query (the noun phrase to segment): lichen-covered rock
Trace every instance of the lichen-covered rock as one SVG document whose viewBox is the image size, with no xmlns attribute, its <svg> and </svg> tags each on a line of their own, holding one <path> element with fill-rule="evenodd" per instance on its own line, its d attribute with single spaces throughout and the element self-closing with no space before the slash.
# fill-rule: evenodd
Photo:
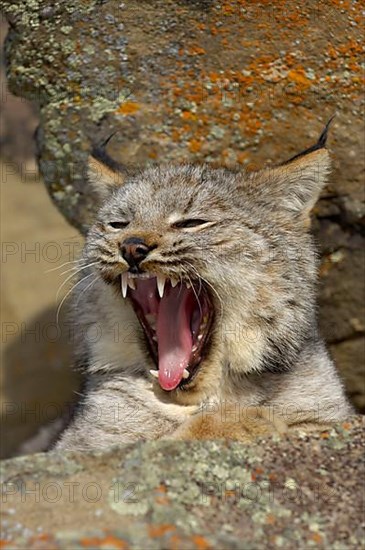
<svg viewBox="0 0 365 550">
<path fill-rule="evenodd" d="M 278 0 L 272 3 L 212 2 L 206 0 L 97 1 L 4 0 L 2 4 L 11 25 L 6 47 L 9 85 L 14 93 L 35 101 L 40 106 L 41 124 L 38 136 L 40 167 L 51 197 L 70 222 L 85 232 L 96 207 L 85 181 L 85 162 L 90 146 L 117 132 L 107 147 L 110 155 L 127 165 L 144 165 L 150 162 L 179 162 L 185 160 L 254 168 L 269 160 L 282 161 L 314 142 L 329 117 L 338 112 L 328 141 L 335 162 L 331 182 L 316 208 L 315 231 L 322 253 L 320 307 L 321 327 L 332 348 L 347 382 L 348 393 L 357 407 L 364 411 L 364 394 L 351 370 L 363 365 L 364 355 L 359 339 L 364 333 L 364 311 L 359 301 L 364 292 L 364 200 L 362 178 L 364 164 L 361 69 L 361 2 L 351 2 L 339 8 L 336 2 L 305 2 L 299 9 L 296 2 Z M 357 341 L 351 348 L 351 362 L 344 356 L 342 342 Z"/>
<path fill-rule="evenodd" d="M 362 512 L 364 468 L 364 431 L 362 417 L 354 417 L 348 422 L 317 434 L 265 438 L 249 446 L 231 442 L 148 442 L 91 453 L 50 453 L 18 458 L 2 462 L 3 549 L 93 548 L 128 549 L 202 549 L 320 548 L 349 549 L 360 548 L 364 540 L 364 528 Z"/>
</svg>

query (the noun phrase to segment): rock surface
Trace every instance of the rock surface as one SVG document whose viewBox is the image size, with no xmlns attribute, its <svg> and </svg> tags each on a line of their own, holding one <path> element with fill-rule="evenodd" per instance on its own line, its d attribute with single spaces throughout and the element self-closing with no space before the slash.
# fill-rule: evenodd
<svg viewBox="0 0 365 550">
<path fill-rule="evenodd" d="M 132 0 L 128 2 L 68 0 L 61 3 L 48 0 L 4 0 L 2 4 L 11 26 L 6 45 L 8 81 L 12 92 L 39 104 L 41 123 L 38 136 L 40 168 L 52 199 L 70 222 L 85 232 L 97 206 L 85 183 L 85 162 L 90 146 L 117 132 L 107 147 L 111 156 L 127 165 L 143 165 L 152 162 L 185 160 L 255 168 L 269 161 L 282 161 L 314 142 L 330 115 L 338 112 L 328 141 L 335 165 L 331 181 L 316 208 L 314 226 L 322 256 L 320 294 L 320 315 L 321 327 L 345 379 L 349 395 L 359 410 L 365 411 L 364 364 L 364 310 L 360 300 L 364 293 L 364 208 L 363 173 L 364 161 L 363 103 L 361 61 L 362 43 L 360 2 L 343 3 L 310 1 L 298 7 L 294 1 L 257 2 L 193 0 Z"/>
<path fill-rule="evenodd" d="M 51 453 L 16 458 L 2 463 L 3 549 L 75 549 L 80 548 L 121 549 L 209 549 L 318 548 L 339 550 L 361 548 L 364 542 L 363 492 L 364 466 L 364 429 L 362 417 L 353 417 L 350 421 L 318 434 L 265 438 L 249 446 L 231 442 L 148 442 L 92 453 Z"/>
</svg>

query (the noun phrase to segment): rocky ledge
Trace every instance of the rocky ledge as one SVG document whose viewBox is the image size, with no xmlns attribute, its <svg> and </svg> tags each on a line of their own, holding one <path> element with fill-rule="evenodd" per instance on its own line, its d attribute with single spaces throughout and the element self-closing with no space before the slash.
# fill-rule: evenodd
<svg viewBox="0 0 365 550">
<path fill-rule="evenodd" d="M 364 540 L 363 501 L 364 455 L 364 419 L 359 416 L 320 433 L 264 438 L 249 446 L 233 442 L 147 442 L 90 453 L 54 452 L 17 458 L 2 462 L 3 537 L 1 548 L 10 549 L 90 548 L 111 549 L 210 549 L 315 548 L 352 549 L 361 547 Z"/>
</svg>

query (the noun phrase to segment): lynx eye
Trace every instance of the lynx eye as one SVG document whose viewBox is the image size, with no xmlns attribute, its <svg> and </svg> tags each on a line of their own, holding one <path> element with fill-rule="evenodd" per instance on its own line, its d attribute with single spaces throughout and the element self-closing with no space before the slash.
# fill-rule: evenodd
<svg viewBox="0 0 365 550">
<path fill-rule="evenodd" d="M 177 229 L 184 228 L 191 228 L 196 227 L 209 223 L 207 220 L 201 219 L 185 219 L 187 220 L 182 220 L 174 223 L 173 222 L 172 227 Z"/>
<path fill-rule="evenodd" d="M 129 225 L 129 222 L 125 221 L 114 221 L 108 223 L 109 227 L 113 228 L 114 229 L 123 229 Z"/>
</svg>

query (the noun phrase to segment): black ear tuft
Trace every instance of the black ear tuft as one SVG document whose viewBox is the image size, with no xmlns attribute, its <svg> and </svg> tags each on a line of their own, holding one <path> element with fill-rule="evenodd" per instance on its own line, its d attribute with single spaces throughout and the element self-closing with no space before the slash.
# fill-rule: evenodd
<svg viewBox="0 0 365 550">
<path fill-rule="evenodd" d="M 324 148 L 326 145 L 328 134 L 329 129 L 332 122 L 336 115 L 333 115 L 328 121 L 317 142 L 312 146 L 290 158 L 290 159 L 281 164 L 283 165 L 282 166 L 287 164 L 295 160 L 308 154 L 318 150 Z"/>
<path fill-rule="evenodd" d="M 316 149 L 314 150 L 319 149 L 325 147 L 328 135 L 328 131 L 332 122 L 336 115 L 333 115 L 328 121 L 325 127 L 320 136 L 316 145 Z"/>
<path fill-rule="evenodd" d="M 103 142 L 92 146 L 91 155 L 97 160 L 104 164 L 109 168 L 114 171 L 126 172 L 125 166 L 120 163 L 109 156 L 106 151 L 106 147 L 110 140 L 117 134 L 118 130 L 109 135 Z"/>
<path fill-rule="evenodd" d="M 99 200 L 100 203 L 110 195 L 114 189 L 123 185 L 128 174 L 127 169 L 121 164 L 108 155 L 105 149 L 108 143 L 117 132 L 113 132 L 109 137 L 99 144 L 93 145 L 91 153 L 88 158 L 88 181 L 95 195 Z"/>
</svg>

